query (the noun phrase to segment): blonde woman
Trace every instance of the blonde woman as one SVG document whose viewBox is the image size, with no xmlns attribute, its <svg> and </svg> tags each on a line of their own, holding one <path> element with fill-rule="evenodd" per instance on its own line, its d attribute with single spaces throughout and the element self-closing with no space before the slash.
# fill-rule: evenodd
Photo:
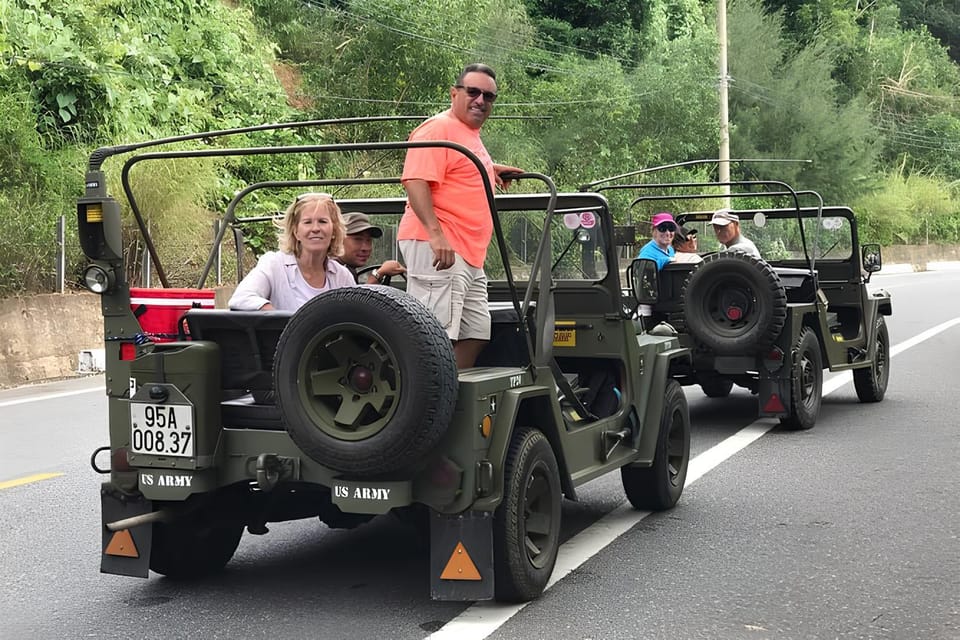
<svg viewBox="0 0 960 640">
<path fill-rule="evenodd" d="M 280 225 L 279 251 L 268 252 L 261 256 L 256 266 L 239 284 L 229 302 L 229 308 L 236 310 L 296 310 L 311 298 L 322 292 L 346 286 L 357 286 L 349 269 L 335 259 L 343 254 L 344 226 L 339 207 L 329 194 L 307 193 L 299 196 L 288 208 Z"/>
</svg>

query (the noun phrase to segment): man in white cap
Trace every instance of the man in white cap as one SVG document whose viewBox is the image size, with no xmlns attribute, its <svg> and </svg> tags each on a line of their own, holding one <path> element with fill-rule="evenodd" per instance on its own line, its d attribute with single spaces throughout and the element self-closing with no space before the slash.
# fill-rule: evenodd
<svg viewBox="0 0 960 640">
<path fill-rule="evenodd" d="M 372 252 L 373 239 L 382 237 L 383 233 L 381 228 L 372 224 L 368 216 L 361 212 L 349 212 L 342 215 L 346 234 L 343 241 L 344 253 L 339 259 L 357 278 L 357 271 L 365 266 Z M 367 274 L 366 284 L 381 284 L 389 277 L 401 274 L 406 271 L 405 267 L 396 260 L 386 260 L 378 268 Z"/>
<path fill-rule="evenodd" d="M 713 215 L 710 223 L 718 240 L 727 251 L 739 251 L 761 260 L 761 255 L 755 244 L 750 240 L 741 234 L 739 218 L 736 213 L 724 208 L 716 211 Z"/>
</svg>

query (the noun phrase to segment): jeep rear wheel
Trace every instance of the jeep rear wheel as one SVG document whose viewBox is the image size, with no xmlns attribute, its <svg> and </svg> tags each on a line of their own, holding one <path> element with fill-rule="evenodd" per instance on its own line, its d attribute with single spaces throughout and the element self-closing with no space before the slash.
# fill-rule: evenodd
<svg viewBox="0 0 960 640">
<path fill-rule="evenodd" d="M 853 370 L 854 386 L 860 402 L 880 402 L 884 397 L 889 377 L 889 363 L 890 359 L 888 331 L 883 316 L 878 316 L 875 327 L 876 343 L 871 366 L 867 368 Z"/>
<path fill-rule="evenodd" d="M 806 430 L 813 427 L 818 417 L 822 400 L 823 370 L 820 344 L 815 332 L 808 327 L 803 327 L 794 354 L 789 415 L 780 420 L 781 426 L 791 430 Z"/>
<path fill-rule="evenodd" d="M 437 444 L 449 426 L 457 395 L 457 371 L 450 339 L 432 313 L 422 303 L 407 294 L 388 287 L 366 286 L 337 289 L 311 299 L 293 315 L 278 341 L 274 372 L 277 402 L 291 438 L 306 455 L 324 466 L 354 476 L 368 476 L 412 467 Z"/>
<path fill-rule="evenodd" d="M 770 346 L 780 333 L 785 323 L 787 305 L 786 294 L 779 277 L 772 267 L 764 261 L 738 251 L 729 251 L 706 256 L 703 261 L 689 276 L 683 286 L 681 301 L 686 329 L 701 343 L 720 355 L 751 354 Z"/>
<path fill-rule="evenodd" d="M 682 494 L 689 462 L 691 430 L 687 401 L 680 384 L 674 380 L 668 380 L 666 389 L 653 465 L 648 467 L 627 466 L 621 467 L 621 479 L 628 500 L 637 510 L 665 510 L 673 507 Z"/>
<path fill-rule="evenodd" d="M 172 523 L 154 523 L 153 528 L 150 561 L 150 570 L 173 579 L 191 579 L 200 578 L 220 570 L 229 562 L 238 547 L 243 531 L 243 524 L 214 523 L 186 520 Z"/>
<path fill-rule="evenodd" d="M 541 431 L 530 428 L 517 429 L 512 439 L 506 462 L 503 499 L 494 515 L 494 551 L 495 595 L 497 600 L 515 602 L 527 601 L 540 596 L 552 573 L 559 546 L 562 490 L 560 484 L 558 465 L 550 443 Z"/>
</svg>

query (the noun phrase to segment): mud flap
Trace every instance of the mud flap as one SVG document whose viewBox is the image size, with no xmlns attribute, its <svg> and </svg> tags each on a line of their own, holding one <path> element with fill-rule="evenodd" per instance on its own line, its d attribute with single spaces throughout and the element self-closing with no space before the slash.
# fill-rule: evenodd
<svg viewBox="0 0 960 640">
<path fill-rule="evenodd" d="M 148 578 L 152 538 L 152 524 L 145 524 L 133 528 L 116 531 L 111 531 L 106 527 L 108 523 L 139 515 L 149 513 L 153 510 L 151 502 L 140 495 L 132 496 L 120 492 L 110 482 L 102 483 L 101 490 L 102 538 L 101 573 L 105 573 L 144 578 Z"/>
<path fill-rule="evenodd" d="M 458 601 L 488 600 L 494 598 L 493 528 L 493 514 L 489 512 L 469 512 L 452 516 L 444 515 L 430 511 L 430 552 L 431 598 L 435 600 Z"/>
<path fill-rule="evenodd" d="M 758 388 L 758 412 L 760 417 L 785 417 L 789 415 L 789 409 L 791 405 L 792 383 L 791 378 L 760 378 Z"/>
</svg>

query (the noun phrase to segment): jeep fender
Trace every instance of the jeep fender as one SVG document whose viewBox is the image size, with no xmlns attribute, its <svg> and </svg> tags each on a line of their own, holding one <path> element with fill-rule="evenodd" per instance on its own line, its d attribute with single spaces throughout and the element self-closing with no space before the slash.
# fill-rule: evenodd
<svg viewBox="0 0 960 640">
<path fill-rule="evenodd" d="M 652 464 L 654 459 L 658 436 L 658 430 L 656 426 L 660 424 L 663 400 L 670 372 L 675 363 L 689 363 L 691 356 L 690 349 L 685 347 L 676 347 L 656 354 L 652 363 L 647 363 L 648 371 L 646 375 L 651 376 L 643 422 L 644 427 L 636 446 L 638 453 L 637 463 L 646 464 Z M 648 369 L 652 365 L 652 372 Z"/>
<path fill-rule="evenodd" d="M 534 386 L 521 389 L 511 389 L 504 392 L 501 401 L 501 405 L 494 423 L 491 443 L 488 453 L 488 459 L 494 466 L 493 485 L 489 495 L 476 499 L 471 510 L 480 511 L 494 511 L 503 498 L 504 469 L 511 439 L 516 428 L 520 426 L 534 426 L 545 434 L 556 456 L 559 468 L 561 487 L 565 496 L 573 500 L 577 499 L 575 490 L 561 444 L 557 426 L 563 424 L 563 418 L 557 398 L 551 387 L 543 386 Z"/>
</svg>

